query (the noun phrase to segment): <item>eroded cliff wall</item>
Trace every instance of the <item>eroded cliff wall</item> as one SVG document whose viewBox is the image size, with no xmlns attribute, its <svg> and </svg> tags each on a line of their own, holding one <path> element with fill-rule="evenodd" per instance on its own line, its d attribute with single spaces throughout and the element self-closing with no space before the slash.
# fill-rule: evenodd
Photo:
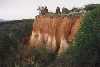
<svg viewBox="0 0 100 67">
<path fill-rule="evenodd" d="M 64 16 L 36 16 L 35 23 L 34 21 L 33 27 L 32 34 L 30 38 L 30 46 L 33 47 L 37 48 L 41 48 L 45 47 L 46 48 L 50 51 L 52 52 L 56 52 L 60 53 L 62 52 L 70 46 L 69 43 L 73 41 L 75 38 L 75 36 L 80 27 L 80 23 L 81 17 L 79 16 L 70 16 L 72 17 Z"/>
</svg>

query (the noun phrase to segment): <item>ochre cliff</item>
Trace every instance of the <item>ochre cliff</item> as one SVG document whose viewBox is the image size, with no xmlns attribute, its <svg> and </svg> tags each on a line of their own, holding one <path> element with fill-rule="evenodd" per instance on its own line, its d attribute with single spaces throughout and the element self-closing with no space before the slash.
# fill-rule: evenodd
<svg viewBox="0 0 100 67">
<path fill-rule="evenodd" d="M 40 48 L 44 47 L 48 49 L 48 50 L 52 52 L 56 52 L 60 53 L 64 51 L 64 50 L 70 46 L 69 43 L 73 41 L 75 38 L 75 36 L 80 27 L 80 23 L 81 17 L 79 16 L 69 16 L 71 17 L 67 16 L 36 16 L 35 22 L 33 23 L 33 27 L 32 34 L 30 38 L 30 46 L 34 48 Z"/>
</svg>

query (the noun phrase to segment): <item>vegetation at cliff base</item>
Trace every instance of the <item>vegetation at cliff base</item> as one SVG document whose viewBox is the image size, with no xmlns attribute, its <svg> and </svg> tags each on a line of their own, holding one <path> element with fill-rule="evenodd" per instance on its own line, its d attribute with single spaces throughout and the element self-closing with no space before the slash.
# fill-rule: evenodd
<svg viewBox="0 0 100 67">
<path fill-rule="evenodd" d="M 32 32 L 32 28 L 34 20 L 32 19 L 24 19 L 22 20 L 17 20 L 9 21 L 5 21 L 0 23 L 0 67 L 46 67 L 55 59 L 56 55 L 54 53 L 50 53 L 46 50 L 48 49 L 43 48 L 39 48 L 37 49 L 29 47 L 27 43 L 28 41 L 27 42 L 24 38 L 28 36 L 29 38 Z"/>
</svg>

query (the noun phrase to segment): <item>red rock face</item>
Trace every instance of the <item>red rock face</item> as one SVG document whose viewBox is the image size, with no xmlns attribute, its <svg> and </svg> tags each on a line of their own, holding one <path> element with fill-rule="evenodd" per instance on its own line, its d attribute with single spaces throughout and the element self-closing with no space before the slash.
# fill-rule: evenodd
<svg viewBox="0 0 100 67">
<path fill-rule="evenodd" d="M 80 27 L 80 21 L 81 17 L 79 16 L 70 17 L 64 16 L 36 16 L 35 23 L 34 21 L 33 27 L 32 34 L 30 38 L 30 46 L 33 47 L 37 48 L 44 47 L 53 52 L 57 52 L 60 53 L 64 51 L 65 49 L 69 47 L 69 42 L 72 42 L 75 38 L 75 36 Z"/>
</svg>

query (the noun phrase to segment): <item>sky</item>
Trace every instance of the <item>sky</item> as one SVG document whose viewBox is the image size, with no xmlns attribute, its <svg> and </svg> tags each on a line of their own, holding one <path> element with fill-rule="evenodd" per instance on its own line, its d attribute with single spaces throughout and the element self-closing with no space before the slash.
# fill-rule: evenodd
<svg viewBox="0 0 100 67">
<path fill-rule="evenodd" d="M 60 8 L 65 7 L 69 9 L 70 9 L 74 7 L 83 7 L 84 5 L 91 4 L 100 4 L 100 0 L 0 0 L 0 19 L 8 20 L 25 19 L 33 18 L 37 15 L 38 15 L 37 7 L 38 8 L 40 6 L 47 6 L 49 10 L 49 11 L 53 11 L 54 12 L 57 6 L 62 7 Z"/>
</svg>

